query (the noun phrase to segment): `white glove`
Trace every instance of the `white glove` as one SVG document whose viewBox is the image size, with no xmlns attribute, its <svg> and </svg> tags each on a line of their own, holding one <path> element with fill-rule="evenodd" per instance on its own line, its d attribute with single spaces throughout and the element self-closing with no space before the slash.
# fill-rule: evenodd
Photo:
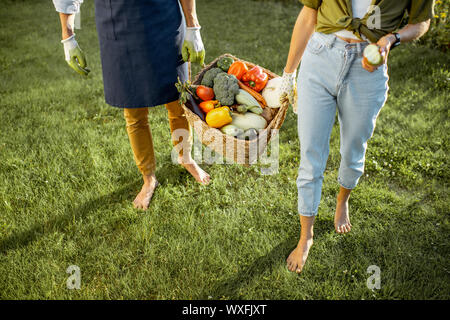
<svg viewBox="0 0 450 320">
<path fill-rule="evenodd" d="M 186 30 L 185 38 L 182 49 L 182 54 L 183 60 L 187 62 L 189 60 L 194 63 L 196 62 L 203 66 L 204 62 L 205 56 L 205 51 L 200 32 L 201 27 L 187 27 Z"/>
<path fill-rule="evenodd" d="M 281 87 L 280 103 L 283 103 L 283 100 L 287 98 L 292 106 L 293 108 L 293 112 L 297 114 L 297 96 L 296 75 L 296 69 L 293 73 L 289 73 L 283 72 Z"/>
<path fill-rule="evenodd" d="M 75 34 L 74 34 L 68 38 L 61 41 L 64 47 L 65 59 L 69 66 L 77 72 L 82 75 L 87 76 L 90 71 L 87 67 L 87 64 L 85 56 L 83 52 L 75 39 Z"/>
</svg>

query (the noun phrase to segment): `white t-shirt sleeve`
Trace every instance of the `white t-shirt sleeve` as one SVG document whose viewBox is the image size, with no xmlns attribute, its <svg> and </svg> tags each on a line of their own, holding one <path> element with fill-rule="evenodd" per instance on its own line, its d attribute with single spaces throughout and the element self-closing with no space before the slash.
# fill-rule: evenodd
<svg viewBox="0 0 450 320">
<path fill-rule="evenodd" d="M 53 0 L 53 3 L 57 12 L 69 14 L 79 13 L 81 4 L 83 3 L 83 0 Z"/>
</svg>

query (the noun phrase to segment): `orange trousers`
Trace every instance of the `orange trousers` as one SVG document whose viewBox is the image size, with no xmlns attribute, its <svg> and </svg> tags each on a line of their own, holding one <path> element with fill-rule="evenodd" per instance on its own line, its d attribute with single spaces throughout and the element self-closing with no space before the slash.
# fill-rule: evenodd
<svg viewBox="0 0 450 320">
<path fill-rule="evenodd" d="M 124 115 L 126 122 L 126 127 L 128 135 L 133 152 L 136 164 L 143 175 L 150 175 L 154 173 L 156 169 L 156 162 L 151 131 L 148 120 L 148 116 L 149 108 L 145 107 L 143 108 L 124 108 Z M 191 133 L 189 124 L 184 114 L 184 111 L 177 100 L 165 105 L 168 112 L 168 115 L 171 134 L 178 129 L 183 129 L 189 131 L 188 147 L 190 151 L 191 145 Z M 172 142 L 174 146 L 176 146 L 183 141 L 183 137 L 175 138 L 179 135 L 172 135 Z M 178 152 L 182 155 L 183 149 Z"/>
</svg>

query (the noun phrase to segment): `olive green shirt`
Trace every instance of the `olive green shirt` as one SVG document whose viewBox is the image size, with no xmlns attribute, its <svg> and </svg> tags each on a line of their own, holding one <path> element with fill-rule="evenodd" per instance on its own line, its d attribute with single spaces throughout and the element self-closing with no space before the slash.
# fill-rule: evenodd
<svg viewBox="0 0 450 320">
<path fill-rule="evenodd" d="M 316 31 L 328 34 L 336 32 L 343 29 L 351 31 L 361 40 L 363 35 L 372 42 L 377 42 L 381 37 L 398 29 L 407 13 L 408 23 L 415 24 L 433 18 L 434 14 L 434 0 L 372 0 L 372 6 L 363 18 L 353 18 L 352 13 L 352 0 L 299 0 L 303 5 L 318 10 Z M 377 12 L 380 13 L 377 17 Z"/>
</svg>

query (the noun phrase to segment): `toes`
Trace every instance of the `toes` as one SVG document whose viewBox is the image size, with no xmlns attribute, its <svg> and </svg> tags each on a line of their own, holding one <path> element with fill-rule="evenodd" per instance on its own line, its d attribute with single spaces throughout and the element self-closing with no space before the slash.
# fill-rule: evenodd
<svg viewBox="0 0 450 320">
<path fill-rule="evenodd" d="M 289 271 L 294 272 L 296 269 L 297 265 L 295 263 L 291 263 L 288 268 Z"/>
<path fill-rule="evenodd" d="M 209 175 L 205 176 L 202 180 L 202 181 L 204 185 L 208 185 L 210 183 L 211 179 Z"/>
<path fill-rule="evenodd" d="M 289 256 L 287 260 L 287 269 L 292 272 L 293 271 L 294 271 L 296 266 L 295 263 L 290 256 Z"/>
<path fill-rule="evenodd" d="M 351 228 L 351 225 L 349 224 L 345 224 L 341 225 L 337 225 L 335 228 L 337 233 L 342 234 L 344 234 L 350 232 Z"/>
</svg>

